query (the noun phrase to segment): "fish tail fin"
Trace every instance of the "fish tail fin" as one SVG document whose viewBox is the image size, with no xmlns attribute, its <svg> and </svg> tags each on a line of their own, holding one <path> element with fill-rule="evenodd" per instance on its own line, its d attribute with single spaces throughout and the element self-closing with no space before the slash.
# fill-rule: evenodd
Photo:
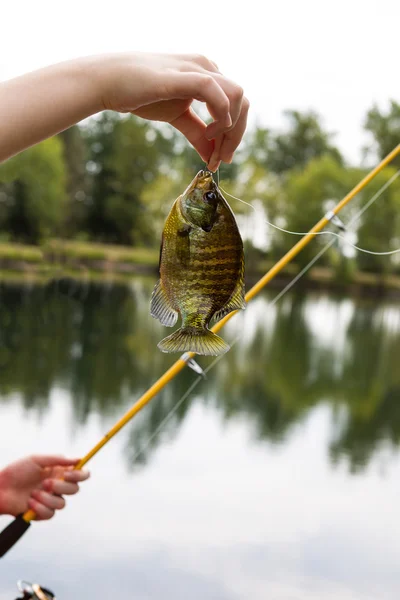
<svg viewBox="0 0 400 600">
<path fill-rule="evenodd" d="M 162 352 L 193 352 L 202 355 L 211 355 L 215 356 L 226 353 L 230 347 L 223 339 L 207 329 L 189 326 L 181 328 L 159 342 L 158 347 Z"/>
</svg>

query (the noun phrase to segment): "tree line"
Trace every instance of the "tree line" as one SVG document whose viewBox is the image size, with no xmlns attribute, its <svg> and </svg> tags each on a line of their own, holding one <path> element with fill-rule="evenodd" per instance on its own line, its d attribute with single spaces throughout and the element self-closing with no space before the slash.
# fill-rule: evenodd
<svg viewBox="0 0 400 600">
<path fill-rule="evenodd" d="M 0 242 L 39 244 L 49 238 L 59 237 L 67 239 L 149 247 L 158 247 L 163 223 L 173 201 L 202 166 L 198 156 L 176 132 L 162 124 L 153 124 L 135 117 L 106 112 L 29 149 L 0 165 Z M 321 117 L 313 111 L 285 111 L 286 127 L 281 130 L 257 126 L 249 130 L 233 165 L 221 167 L 220 178 L 224 188 L 258 207 L 265 217 L 289 230 L 306 231 L 357 183 L 367 171 L 366 167 L 349 165 L 334 141 L 334 136 L 324 128 Z M 400 181 L 396 180 L 364 215 L 350 239 L 368 250 L 385 251 L 400 247 Z M 364 128 L 369 134 L 371 143 L 364 151 L 364 162 L 372 164 L 395 147 L 400 142 L 400 105 L 392 100 L 386 110 L 373 106 L 364 118 Z M 348 246 L 338 243 L 322 259 L 344 277 L 353 269 L 385 273 L 400 270 L 395 257 L 381 257 L 348 251 Z M 257 250 L 251 237 L 246 242 L 248 252 L 257 251 L 275 261 L 295 242 L 293 236 L 268 229 L 265 239 Z M 398 161 L 381 173 L 343 214 L 345 222 L 393 176 L 400 165 Z M 296 259 L 304 264 L 328 238 L 321 236 Z M 231 200 L 235 213 L 248 215 L 251 209 Z"/>
</svg>

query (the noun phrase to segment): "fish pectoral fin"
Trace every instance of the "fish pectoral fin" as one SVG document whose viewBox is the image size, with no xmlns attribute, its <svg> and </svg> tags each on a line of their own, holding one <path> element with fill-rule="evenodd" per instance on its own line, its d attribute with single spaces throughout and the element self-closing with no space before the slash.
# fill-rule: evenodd
<svg viewBox="0 0 400 600">
<path fill-rule="evenodd" d="M 235 289 L 227 303 L 220 310 L 214 314 L 214 318 L 217 322 L 230 312 L 246 308 L 245 294 L 244 281 L 244 272 L 243 275 L 239 280 L 235 288 Z"/>
<path fill-rule="evenodd" d="M 190 240 L 189 235 L 191 231 L 190 225 L 183 224 L 177 232 L 176 241 L 176 256 L 181 266 L 185 267 L 188 265 L 190 258 Z"/>
<path fill-rule="evenodd" d="M 174 326 L 176 324 L 178 316 L 178 312 L 172 307 L 163 287 L 160 279 L 157 283 L 153 291 L 151 299 L 150 310 L 151 316 L 158 319 L 164 325 L 170 327 Z"/>
<path fill-rule="evenodd" d="M 186 223 L 182 223 L 180 227 L 177 232 L 179 236 L 186 236 L 190 233 L 192 228 L 190 224 Z"/>
</svg>

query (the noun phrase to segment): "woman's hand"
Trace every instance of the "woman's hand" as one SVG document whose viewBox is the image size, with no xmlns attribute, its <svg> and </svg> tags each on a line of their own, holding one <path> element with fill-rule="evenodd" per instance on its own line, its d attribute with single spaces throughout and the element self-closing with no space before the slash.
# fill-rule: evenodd
<svg viewBox="0 0 400 600">
<path fill-rule="evenodd" d="M 35 513 L 38 520 L 49 519 L 54 515 L 55 511 L 64 508 L 65 502 L 63 495 L 73 495 L 79 491 L 79 483 L 89 478 L 89 472 L 82 470 L 72 470 L 80 459 L 68 459 L 61 456 L 31 456 L 12 463 L 0 472 L 0 514 L 9 514 L 15 516 L 31 508 Z"/>
<path fill-rule="evenodd" d="M 102 98 L 104 108 L 122 112 L 130 112 L 146 119 L 168 122 L 185 135 L 189 141 L 212 170 L 216 170 L 220 161 L 231 162 L 235 151 L 243 137 L 246 127 L 249 102 L 244 96 L 242 88 L 222 75 L 215 64 L 204 56 L 194 55 L 170 55 L 137 53 L 111 56 L 100 60 L 98 67 L 101 82 Z M 205 103 L 213 121 L 208 125 L 194 112 L 191 106 L 195 99 Z"/>
</svg>

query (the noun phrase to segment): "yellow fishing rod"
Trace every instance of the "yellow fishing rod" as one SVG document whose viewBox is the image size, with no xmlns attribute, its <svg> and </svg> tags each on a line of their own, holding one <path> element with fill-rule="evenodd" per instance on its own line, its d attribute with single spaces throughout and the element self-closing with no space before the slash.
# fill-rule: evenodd
<svg viewBox="0 0 400 600">
<path fill-rule="evenodd" d="M 342 199 L 330 213 L 326 215 L 285 254 L 246 294 L 245 299 L 248 303 L 316 236 L 360 191 L 400 153 L 400 143 Z M 74 469 L 80 469 L 94 457 L 108 441 L 112 438 L 175 377 L 187 366 L 189 361 L 196 355 L 192 352 L 187 352 L 176 361 L 139 399 L 131 408 L 78 463 Z M 34 510 L 29 510 L 20 515 L 0 533 L 0 558 L 4 555 L 20 538 L 30 525 L 30 523 L 36 517 Z M 211 331 L 216 333 L 239 311 L 233 311 L 227 315 L 213 326 Z"/>
</svg>

